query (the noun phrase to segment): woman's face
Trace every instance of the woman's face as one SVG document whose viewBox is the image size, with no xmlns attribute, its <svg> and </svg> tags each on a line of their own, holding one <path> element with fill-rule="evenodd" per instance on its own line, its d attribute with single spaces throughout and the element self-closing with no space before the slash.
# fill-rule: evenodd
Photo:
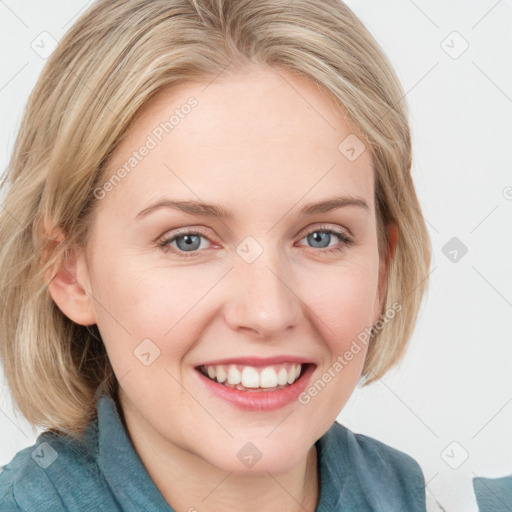
<svg viewBox="0 0 512 512">
<path fill-rule="evenodd" d="M 286 73 L 258 68 L 252 72 L 202 83 L 189 83 L 157 94 L 139 114 L 109 164 L 110 171 L 118 177 L 95 195 L 100 198 L 89 244 L 78 268 L 78 279 L 90 295 L 90 307 L 120 385 L 120 397 L 126 421 L 160 446 L 159 456 L 181 449 L 229 472 L 280 472 L 295 465 L 330 427 L 356 386 L 367 351 L 362 343 L 349 361 L 345 355 L 359 334 L 377 321 L 381 304 L 378 297 L 379 269 L 372 161 L 369 148 L 361 147 L 332 101 L 310 82 Z M 217 383 L 200 373 L 199 365 L 210 365 L 210 373 L 223 360 L 215 376 L 237 380 L 238 370 L 247 385 L 243 390 Z M 294 379 L 292 366 L 302 362 L 305 375 L 278 391 L 246 390 L 251 386 L 267 386 Z M 179 206 L 151 207 L 166 200 Z M 316 393 L 307 391 L 318 381 Z M 251 468 L 248 456 L 258 460 Z M 345 206 L 333 202 L 346 198 Z M 332 370 L 343 359 L 342 369 Z M 218 209 L 230 215 L 218 216 Z"/>
</svg>

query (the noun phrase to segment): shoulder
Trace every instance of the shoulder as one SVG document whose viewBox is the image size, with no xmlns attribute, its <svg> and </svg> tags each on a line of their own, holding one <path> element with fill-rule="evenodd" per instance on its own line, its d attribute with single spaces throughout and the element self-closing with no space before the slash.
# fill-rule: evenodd
<svg viewBox="0 0 512 512">
<path fill-rule="evenodd" d="M 362 434 L 359 434 L 348 431 L 348 436 L 351 440 L 353 445 L 364 457 L 365 461 L 384 467 L 400 478 L 401 481 L 414 483 L 423 487 L 425 483 L 422 471 L 417 461 L 409 455 L 378 440 Z"/>
<path fill-rule="evenodd" d="M 2 467 L 0 471 L 0 512 L 21 512 L 37 510 L 39 512 L 63 512 L 68 510 L 68 496 L 85 497 L 86 493 L 91 492 L 97 487 L 100 475 L 90 446 L 86 446 L 63 435 L 47 431 L 39 435 L 35 444 L 18 452 L 9 463 Z"/>
<path fill-rule="evenodd" d="M 417 461 L 411 456 L 380 441 L 362 434 L 355 433 L 336 421 L 328 432 L 329 452 L 337 454 L 329 460 L 341 478 L 349 478 L 351 484 L 359 489 L 367 502 L 377 510 L 392 510 L 396 507 L 403 507 L 403 510 L 414 511 L 425 511 L 425 481 L 423 473 Z"/>
<path fill-rule="evenodd" d="M 0 479 L 0 512 L 15 511 L 23 511 L 28 509 L 28 501 L 31 507 L 37 507 L 37 510 L 49 510 L 58 511 L 63 510 L 61 502 L 55 487 L 45 474 L 44 468 L 54 462 L 55 454 L 63 453 L 55 440 L 48 444 L 48 436 L 41 434 L 34 445 L 25 448 L 18 452 L 10 462 L 1 468 Z"/>
</svg>

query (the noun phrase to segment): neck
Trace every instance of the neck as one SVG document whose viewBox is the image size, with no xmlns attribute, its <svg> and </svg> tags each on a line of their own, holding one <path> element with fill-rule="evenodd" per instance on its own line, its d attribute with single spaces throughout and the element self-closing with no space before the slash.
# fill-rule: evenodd
<svg viewBox="0 0 512 512">
<path fill-rule="evenodd" d="M 285 472 L 274 474 L 268 472 L 250 475 L 224 471 L 195 454 L 176 445 L 156 432 L 138 415 L 130 410 L 128 414 L 123 414 L 123 421 L 129 437 L 147 472 L 166 501 L 177 512 L 223 512 L 227 510 L 250 512 L 274 512 L 278 510 L 285 512 L 315 512 L 319 496 L 316 446 L 314 444 L 309 451 L 296 465 Z"/>
</svg>

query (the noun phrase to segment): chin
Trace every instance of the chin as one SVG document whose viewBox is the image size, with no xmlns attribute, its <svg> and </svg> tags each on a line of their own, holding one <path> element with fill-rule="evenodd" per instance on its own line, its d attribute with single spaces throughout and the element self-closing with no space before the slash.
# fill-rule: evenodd
<svg viewBox="0 0 512 512">
<path fill-rule="evenodd" d="M 307 457 L 313 445 L 298 446 L 293 438 L 288 437 L 288 442 L 284 445 L 280 438 L 269 440 L 271 436 L 265 439 L 269 432 L 267 428 L 266 433 L 260 437 L 256 436 L 251 439 L 251 435 L 246 435 L 244 440 L 231 440 L 222 446 L 216 445 L 220 450 L 211 453 L 205 458 L 213 465 L 227 472 L 239 474 L 258 475 L 276 474 L 289 471 Z"/>
</svg>

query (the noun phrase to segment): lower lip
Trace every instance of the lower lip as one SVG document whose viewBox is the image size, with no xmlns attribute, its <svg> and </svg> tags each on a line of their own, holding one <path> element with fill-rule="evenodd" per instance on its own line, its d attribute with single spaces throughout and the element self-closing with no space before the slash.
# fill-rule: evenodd
<svg viewBox="0 0 512 512">
<path fill-rule="evenodd" d="M 199 370 L 195 370 L 199 376 L 201 380 L 213 394 L 226 401 L 243 410 L 250 411 L 269 411 L 281 408 L 297 400 L 299 395 L 305 390 L 315 368 L 314 364 L 308 364 L 300 378 L 292 384 L 276 391 L 245 391 L 228 387 L 213 381 L 204 375 Z"/>
</svg>

